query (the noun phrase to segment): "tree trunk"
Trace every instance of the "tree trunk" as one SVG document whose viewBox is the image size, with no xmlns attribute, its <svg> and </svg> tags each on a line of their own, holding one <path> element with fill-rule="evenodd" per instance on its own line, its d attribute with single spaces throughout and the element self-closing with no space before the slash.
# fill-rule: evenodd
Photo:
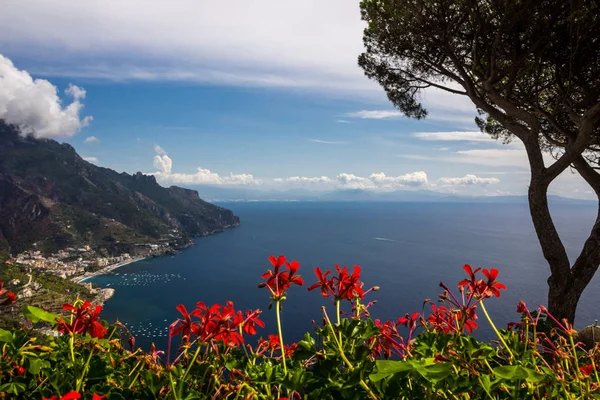
<svg viewBox="0 0 600 400">
<path fill-rule="evenodd" d="M 530 212 L 536 233 L 544 256 L 550 267 L 551 274 L 548 280 L 548 309 L 553 316 L 559 320 L 566 318 L 573 323 L 577 305 L 581 292 L 576 291 L 574 287 L 574 280 L 571 270 L 570 262 L 563 244 L 559 236 L 550 213 L 547 197 L 547 191 L 549 184 L 533 171 L 528 194 Z"/>
<path fill-rule="evenodd" d="M 572 324 L 575 319 L 577 306 L 582 293 L 576 290 L 571 283 L 558 281 L 555 282 L 551 276 L 548 280 L 549 289 L 548 294 L 548 310 L 557 320 L 561 321 L 566 318 Z"/>
</svg>

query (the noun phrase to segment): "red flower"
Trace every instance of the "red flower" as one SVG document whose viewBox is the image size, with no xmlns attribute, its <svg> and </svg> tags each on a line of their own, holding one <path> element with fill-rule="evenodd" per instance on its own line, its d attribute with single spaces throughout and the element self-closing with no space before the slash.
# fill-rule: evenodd
<svg viewBox="0 0 600 400">
<path fill-rule="evenodd" d="M 407 313 L 405 317 L 400 317 L 397 322 L 398 325 L 403 325 L 407 327 L 412 331 L 416 328 L 417 323 L 421 316 L 419 312 L 414 312 L 410 317 Z"/>
<path fill-rule="evenodd" d="M 106 398 L 106 395 L 99 395 L 94 393 L 92 397 L 92 400 L 102 400 Z"/>
<path fill-rule="evenodd" d="M 481 268 L 477 268 L 473 271 L 471 265 L 468 264 L 464 265 L 463 270 L 469 275 L 469 279 L 464 279 L 458 283 L 458 286 L 462 293 L 462 290 L 463 292 L 465 287 L 470 289 L 471 292 L 475 292 L 475 288 L 477 287 L 478 280 L 476 279 L 475 274 L 481 270 Z"/>
<path fill-rule="evenodd" d="M 135 338 L 134 336 L 130 336 L 128 339 L 128 343 L 131 349 L 131 351 L 133 351 L 135 347 Z"/>
<path fill-rule="evenodd" d="M 235 310 L 232 302 L 228 301 L 225 306 L 217 304 L 208 307 L 202 302 L 198 302 L 195 309 L 189 314 L 186 308 L 181 304 L 177 306 L 184 319 L 179 319 L 170 325 L 170 338 L 180 334 L 189 340 L 191 335 L 197 336 L 200 342 L 205 344 L 213 340 L 217 340 L 222 341 L 229 345 L 237 346 L 243 343 L 243 339 L 237 330 L 240 325 L 244 321 L 242 313 Z M 259 325 L 263 323 L 256 318 L 258 314 L 255 311 L 256 315 L 252 318 L 251 325 L 255 324 Z M 192 317 L 196 317 L 198 319 L 192 322 Z"/>
<path fill-rule="evenodd" d="M 1 302 L 0 300 L 0 305 L 9 305 L 15 302 L 17 297 L 16 296 L 13 292 L 10 292 L 5 289 L 3 289 L 3 283 L 4 282 L 0 281 L 0 296 L 4 296 L 5 297 Z"/>
<path fill-rule="evenodd" d="M 335 266 L 338 273 L 338 277 L 334 278 L 336 281 L 337 291 L 337 295 L 340 299 L 351 300 L 357 297 L 362 298 L 364 297 L 364 293 L 362 289 L 363 284 L 360 280 L 361 267 L 354 265 L 352 275 L 348 275 L 345 265 L 341 270 L 337 264 Z"/>
<path fill-rule="evenodd" d="M 361 267 L 357 266 L 354 266 L 353 274 L 349 275 L 346 267 L 340 268 L 337 264 L 335 265 L 338 275 L 331 278 L 326 277 L 333 271 L 329 270 L 323 273 L 319 267 L 314 270 L 316 276 L 319 281 L 308 288 L 309 292 L 320 287 L 322 296 L 326 297 L 333 296 L 336 301 L 343 300 L 352 301 L 355 297 L 364 298 L 363 284 L 360 280 Z"/>
<path fill-rule="evenodd" d="M 327 276 L 333 271 L 329 270 L 324 273 L 323 274 L 320 268 L 315 268 L 314 271 L 317 278 L 319 282 L 312 285 L 308 288 L 308 291 L 311 291 L 317 288 L 321 287 L 321 293 L 323 297 L 328 297 L 331 295 L 335 295 L 334 284 L 334 279 L 332 278 L 328 279 Z"/>
<path fill-rule="evenodd" d="M 491 297 L 492 295 L 497 297 L 501 296 L 499 290 L 506 290 L 506 286 L 496 281 L 498 274 L 498 269 L 492 268 L 488 271 L 487 269 L 483 269 L 482 272 L 486 277 L 488 279 L 486 283 L 486 288 L 482 294 L 486 297 Z"/>
<path fill-rule="evenodd" d="M 587 376 L 589 376 L 593 371 L 594 373 L 594 368 L 593 364 L 590 364 L 586 366 L 582 366 L 579 368 L 582 373 Z"/>
<path fill-rule="evenodd" d="M 59 398 L 59 396 L 57 395 L 53 395 L 52 397 L 48 398 L 42 397 L 43 400 L 72 400 L 79 399 L 82 397 L 81 396 L 78 392 L 72 391 L 68 393 Z"/>
<path fill-rule="evenodd" d="M 528 310 L 526 304 L 522 300 L 517 304 L 516 308 L 518 313 L 522 314 L 528 312 Z"/>
<path fill-rule="evenodd" d="M 301 286 L 304 284 L 304 280 L 300 276 L 296 275 L 300 265 L 297 261 L 287 262 L 285 256 L 280 256 L 277 258 L 270 256 L 270 260 L 273 265 L 273 270 L 269 270 L 262 275 L 262 279 L 266 279 L 268 281 L 259 284 L 259 288 L 266 287 L 271 291 L 274 300 L 280 300 L 292 284 L 295 284 Z M 280 267 L 285 263 L 286 271 L 280 271 Z"/>
<path fill-rule="evenodd" d="M 264 329 L 265 323 L 257 318 L 261 312 L 260 310 L 253 311 L 249 310 L 245 310 L 246 317 L 243 323 L 243 330 L 246 334 L 255 335 L 257 332 L 256 325 L 260 326 L 260 327 Z"/>
<path fill-rule="evenodd" d="M 64 304 L 63 309 L 71 312 L 72 315 L 71 322 L 67 323 L 64 318 L 57 319 L 56 327 L 60 333 L 76 333 L 80 334 L 87 333 L 92 337 L 101 339 L 107 334 L 107 328 L 102 325 L 99 318 L 99 315 L 102 309 L 102 306 L 98 305 L 93 308 L 90 302 L 87 300 L 78 306 L 76 306 L 69 304 Z"/>
<path fill-rule="evenodd" d="M 506 290 L 506 286 L 496 281 L 498 274 L 498 270 L 494 268 L 489 270 L 485 269 L 482 270 L 483 275 L 487 278 L 487 282 L 481 279 L 476 278 L 475 274 L 481 270 L 481 268 L 479 268 L 472 270 L 471 266 L 467 264 L 463 268 L 470 277 L 461 281 L 458 285 L 461 292 L 467 290 L 469 295 L 475 295 L 487 298 L 494 296 L 499 297 L 500 295 L 500 290 Z"/>
<path fill-rule="evenodd" d="M 25 374 L 26 370 L 21 366 L 17 367 L 16 366 L 15 370 L 18 376 L 23 376 Z"/>
<path fill-rule="evenodd" d="M 180 304 L 175 307 L 182 315 L 184 319 L 178 319 L 170 325 L 169 330 L 171 337 L 181 334 L 183 338 L 190 338 L 190 334 L 193 328 L 191 317 L 186 308 L 183 304 Z"/>
<path fill-rule="evenodd" d="M 378 357 L 383 357 L 388 360 L 394 353 L 402 357 L 404 354 L 405 347 L 403 339 L 398 332 L 397 328 L 397 324 L 395 324 L 391 321 L 387 321 L 382 324 L 379 320 L 375 320 L 376 325 L 379 329 L 379 333 L 371 338 L 370 344 L 372 348 L 371 356 Z"/>
</svg>

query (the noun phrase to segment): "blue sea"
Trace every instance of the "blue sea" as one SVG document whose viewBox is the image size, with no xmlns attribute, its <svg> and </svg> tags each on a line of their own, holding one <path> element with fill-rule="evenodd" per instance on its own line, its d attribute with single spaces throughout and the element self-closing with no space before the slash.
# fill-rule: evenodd
<svg viewBox="0 0 600 400">
<path fill-rule="evenodd" d="M 306 287 L 315 282 L 314 267 L 333 269 L 334 265 L 361 266 L 365 287 L 380 286 L 381 290 L 369 294 L 367 300 L 378 300 L 371 310 L 374 318 L 393 319 L 422 309 L 424 298 L 436 300 L 441 290 L 438 285 L 441 280 L 453 288 L 465 275 L 461 267 L 465 264 L 500 269 L 499 279 L 509 288 L 497 299 L 491 299 L 485 304 L 499 326 L 519 318 L 514 306 L 522 299 L 532 307 L 546 303 L 548 267 L 541 253 L 526 204 L 369 203 L 257 202 L 223 204 L 241 218 L 242 225 L 215 235 L 196 239 L 195 245 L 177 255 L 155 258 L 128 265 L 92 280 L 97 286 L 114 288 L 117 292 L 106 304 L 102 315 L 105 320 L 125 322 L 135 335 L 137 343 L 146 348 L 152 342 L 166 349 L 168 325 L 179 316 L 174 306 L 182 302 L 190 311 L 199 300 L 209 304 L 232 300 L 239 309 L 260 308 L 267 326 L 258 335 L 276 333 L 275 310 L 268 311 L 269 294 L 267 289 L 257 289 L 261 274 L 270 267 L 269 255 L 284 255 L 301 263 L 300 274 L 307 280 L 304 287 L 292 286 L 283 307 L 282 320 L 286 342 L 296 341 L 312 327 L 311 320 L 321 321 L 321 305 L 331 305 L 330 300 L 322 298 L 317 291 L 307 292 Z M 596 205 L 555 205 L 552 210 L 560 233 L 571 258 L 575 258 L 590 230 L 595 217 Z M 596 308 L 600 300 L 600 278 L 596 277 L 583 295 L 578 312 L 576 327 L 588 325 L 600 316 Z M 478 337 L 491 338 L 491 330 L 481 314 Z"/>
</svg>

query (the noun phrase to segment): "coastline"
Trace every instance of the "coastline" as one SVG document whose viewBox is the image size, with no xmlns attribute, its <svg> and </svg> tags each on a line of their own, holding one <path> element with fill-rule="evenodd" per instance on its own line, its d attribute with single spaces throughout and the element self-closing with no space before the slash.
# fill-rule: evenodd
<svg viewBox="0 0 600 400">
<path fill-rule="evenodd" d="M 119 263 L 111 265 L 94 272 L 89 272 L 77 277 L 73 278 L 72 281 L 76 283 L 82 283 L 88 279 L 97 276 L 106 274 L 114 270 L 123 266 L 143 260 L 153 256 L 145 256 L 143 257 L 135 257 Z"/>
</svg>

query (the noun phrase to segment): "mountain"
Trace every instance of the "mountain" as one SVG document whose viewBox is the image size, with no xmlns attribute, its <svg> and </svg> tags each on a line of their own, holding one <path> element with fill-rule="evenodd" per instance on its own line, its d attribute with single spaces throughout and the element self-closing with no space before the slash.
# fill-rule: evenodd
<svg viewBox="0 0 600 400">
<path fill-rule="evenodd" d="M 21 135 L 16 127 L 8 125 L 0 120 L 0 253 L 8 249 L 14 254 L 29 248 L 35 243 L 37 249 L 47 253 L 63 248 L 87 244 L 112 254 L 128 251 L 135 243 L 169 243 L 176 247 L 186 245 L 191 237 L 207 235 L 239 224 L 239 219 L 229 210 L 211 204 L 201 199 L 196 191 L 173 186 L 166 188 L 159 185 L 154 177 L 138 173 L 131 175 L 96 166 L 82 159 L 69 144 Z"/>
<path fill-rule="evenodd" d="M 249 188 L 231 188 L 204 185 L 193 187 L 200 192 L 202 196 L 213 201 L 225 202 L 248 201 L 322 201 L 349 202 L 353 201 L 362 202 L 427 202 L 480 203 L 516 203 L 525 205 L 528 203 L 527 196 L 472 196 L 438 192 L 430 190 L 398 190 L 387 192 L 379 192 L 361 189 L 340 189 L 326 192 L 320 191 L 312 191 L 304 189 L 295 189 L 282 191 L 272 190 L 264 190 Z M 549 194 L 548 199 L 551 204 L 561 204 L 586 205 L 595 204 L 595 201 L 562 197 Z"/>
</svg>

